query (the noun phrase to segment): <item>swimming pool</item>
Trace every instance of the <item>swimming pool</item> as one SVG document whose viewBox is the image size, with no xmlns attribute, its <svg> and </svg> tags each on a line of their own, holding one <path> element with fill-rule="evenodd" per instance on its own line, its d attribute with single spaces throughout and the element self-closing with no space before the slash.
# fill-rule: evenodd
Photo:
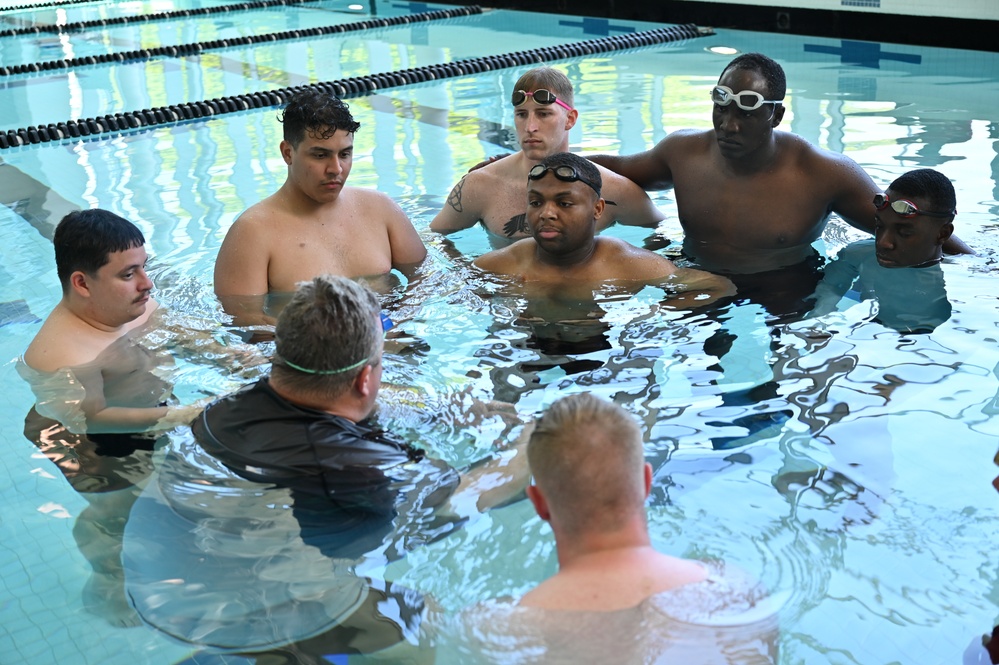
<svg viewBox="0 0 999 665">
<path fill-rule="evenodd" d="M 823 320 L 777 325 L 775 336 L 752 306 L 734 307 L 725 325 L 738 333 L 735 348 L 720 361 L 703 349 L 720 324 L 704 315 L 660 312 L 656 290 L 602 302 L 604 347 L 578 355 L 588 368 L 574 374 L 529 343 L 535 331 L 518 317 L 522 301 L 469 286 L 470 272 L 426 226 L 462 172 L 482 158 L 511 147 L 513 114 L 505 101 L 522 67 L 394 89 L 349 101 L 361 125 L 351 183 L 384 191 L 400 202 L 428 243 L 433 271 L 412 293 L 394 292 L 386 299 L 407 333 L 427 342 L 415 359 L 387 358 L 386 380 L 422 387 L 421 401 L 441 406 L 462 389 L 487 398 L 499 388 L 519 398 L 518 409 L 527 415 L 569 390 L 594 390 L 617 399 L 651 425 L 646 448 L 658 471 L 649 516 L 656 545 L 669 553 L 734 560 L 791 598 L 782 615 L 781 663 L 954 663 L 975 636 L 990 631 L 999 616 L 999 498 L 990 484 L 999 431 L 999 313 L 993 287 L 999 178 L 994 100 L 999 98 L 999 55 L 718 30 L 717 35 L 630 52 L 564 60 L 559 64 L 576 83 L 581 119 L 571 135 L 574 150 L 637 152 L 676 128 L 709 126 L 708 88 L 730 57 L 721 47 L 765 52 L 785 65 L 790 92 L 785 126 L 823 147 L 848 153 L 881 184 L 919 165 L 939 168 L 954 180 L 958 198 L 957 233 L 982 254 L 944 263 L 951 318 L 927 335 L 902 335 L 876 322 L 870 303 L 859 303 Z M 4 662 L 157 663 L 182 661 L 195 650 L 147 627 L 117 628 L 83 610 L 80 594 L 89 570 L 71 532 L 86 502 L 22 434 L 22 422 L 34 399 L 12 365 L 59 296 L 49 239 L 55 223 L 72 207 L 104 206 L 137 222 L 147 236 L 160 300 L 194 315 L 217 319 L 210 272 L 225 229 L 240 212 L 284 182 L 273 108 L 80 142 L 54 142 L 0 151 L 0 240 L 3 412 L 0 499 L 7 508 L 0 520 L 0 649 Z M 0 132 L 9 129 L 578 41 L 654 25 L 499 11 L 471 17 L 212 52 L 204 55 L 0 78 Z M 448 611 L 484 598 L 522 592 L 555 568 L 551 538 L 524 501 L 484 516 L 468 528 L 373 573 L 434 595 Z M 441 8 L 420 3 L 368 3 L 353 11 L 344 3 L 318 2 L 188 20 L 165 20 L 84 33 L 0 38 L 0 66 L 302 28 Z M 435 453 L 458 467 L 481 457 L 497 432 L 466 430 L 447 408 L 433 418 L 388 395 L 391 418 Z M 172 2 L 68 4 L 38 13 L 68 22 L 177 8 Z M 218 373 L 184 370 L 176 391 L 183 396 L 224 391 L 239 382 Z M 783 412 L 771 425 L 731 449 L 715 449 L 710 441 L 747 435 L 737 419 Z M 860 235 L 834 219 L 820 246 L 830 255 Z M 489 248 L 480 229 L 451 236 L 459 251 L 473 257 Z M 660 231 L 671 239 L 680 235 L 669 193 L 654 196 L 668 217 Z M 766 402 L 721 400 L 769 383 Z M 4 11 L 2 28 L 24 26 L 24 12 Z M 614 234 L 641 243 L 647 232 L 612 228 Z"/>
</svg>

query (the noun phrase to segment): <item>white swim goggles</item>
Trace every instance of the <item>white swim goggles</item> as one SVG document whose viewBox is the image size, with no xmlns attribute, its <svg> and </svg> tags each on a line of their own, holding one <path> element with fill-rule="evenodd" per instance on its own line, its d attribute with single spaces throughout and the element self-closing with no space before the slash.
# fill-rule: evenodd
<svg viewBox="0 0 999 665">
<path fill-rule="evenodd" d="M 711 99 L 714 104 L 721 106 L 727 106 L 733 102 L 741 109 L 745 111 L 753 111 L 760 108 L 763 104 L 774 104 L 774 108 L 783 102 L 776 100 L 765 100 L 761 94 L 755 91 L 747 90 L 737 93 L 725 86 L 717 85 L 711 90 Z"/>
</svg>

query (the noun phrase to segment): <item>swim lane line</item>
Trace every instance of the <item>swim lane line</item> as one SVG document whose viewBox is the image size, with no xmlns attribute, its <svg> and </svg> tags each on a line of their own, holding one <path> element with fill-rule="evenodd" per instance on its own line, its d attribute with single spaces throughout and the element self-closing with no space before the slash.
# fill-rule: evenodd
<svg viewBox="0 0 999 665">
<path fill-rule="evenodd" d="M 156 12 L 148 14 L 123 16 L 110 18 L 51 25 L 39 25 L 0 31 L 0 38 L 5 37 L 37 34 L 61 34 L 84 31 L 93 28 L 116 27 L 122 25 L 180 18 L 188 18 L 241 11 L 319 2 L 323 0 L 255 0 L 250 2 L 245 2 L 186 10 L 180 10 L 168 12 Z"/>
<path fill-rule="evenodd" d="M 176 57 L 195 56 L 209 51 L 304 38 L 331 35 L 373 29 L 401 26 L 434 20 L 479 14 L 484 10 L 479 6 L 475 5 L 458 9 L 440 10 L 387 18 L 374 18 L 351 23 L 223 39 L 194 43 L 166 46 L 115 53 L 9 66 L 0 66 L 0 76 L 49 72 L 55 70 L 110 63 L 128 63 L 152 60 L 159 57 Z"/>
<path fill-rule="evenodd" d="M 391 72 L 283 88 L 128 112 L 12 130 L 0 134 L 0 150 L 46 142 L 128 132 L 134 130 L 174 124 L 254 109 L 282 106 L 294 94 L 311 87 L 343 98 L 366 96 L 382 90 L 479 73 L 623 50 L 646 47 L 713 34 L 713 30 L 689 24 L 675 26 L 505 54 L 468 59 Z"/>
</svg>

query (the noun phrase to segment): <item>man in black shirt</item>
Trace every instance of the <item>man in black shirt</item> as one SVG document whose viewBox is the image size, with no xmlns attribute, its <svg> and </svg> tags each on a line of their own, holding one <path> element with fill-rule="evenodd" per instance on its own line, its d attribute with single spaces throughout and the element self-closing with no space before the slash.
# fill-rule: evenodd
<svg viewBox="0 0 999 665">
<path fill-rule="evenodd" d="M 244 478 L 290 487 L 299 493 L 326 498 L 342 510 L 391 517 L 402 498 L 415 492 L 424 507 L 443 507 L 448 513 L 473 500 L 480 511 L 512 498 L 525 488 L 528 474 L 521 444 L 510 455 L 498 457 L 461 476 L 443 461 L 426 458 L 423 452 L 380 431 L 368 419 L 374 411 L 382 376 L 383 323 L 378 302 L 372 290 L 352 280 L 326 275 L 302 284 L 279 318 L 275 329 L 276 349 L 270 376 L 209 406 L 191 425 L 200 446 Z M 488 489 L 481 492 L 480 480 L 489 476 Z"/>
</svg>

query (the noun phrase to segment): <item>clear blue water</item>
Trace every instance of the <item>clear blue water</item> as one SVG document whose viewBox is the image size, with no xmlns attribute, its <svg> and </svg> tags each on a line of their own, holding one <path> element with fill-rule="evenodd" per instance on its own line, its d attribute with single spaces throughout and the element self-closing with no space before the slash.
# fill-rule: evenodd
<svg viewBox="0 0 999 665">
<path fill-rule="evenodd" d="M 935 167 L 953 178 L 958 196 L 957 232 L 981 254 L 947 261 L 943 267 L 952 316 L 931 334 L 904 336 L 876 322 L 871 303 L 845 303 L 840 314 L 768 329 L 755 306 L 733 307 L 726 326 L 738 334 L 735 348 L 720 361 L 703 348 L 720 324 L 704 315 L 659 312 L 656 290 L 604 303 L 606 348 L 583 355 L 599 368 L 570 375 L 557 366 L 540 372 L 525 389 L 520 364 L 536 362 L 515 298 L 490 295 L 426 228 L 452 185 L 469 166 L 504 149 L 514 119 L 506 101 L 519 69 L 397 89 L 349 102 L 360 123 L 351 184 L 379 189 L 399 200 L 430 246 L 431 276 L 410 293 L 386 297 L 406 333 L 427 342 L 416 363 L 388 356 L 385 379 L 418 391 L 385 395 L 391 422 L 456 467 L 482 457 L 499 431 L 490 424 L 471 431 L 448 403 L 462 390 L 487 399 L 500 389 L 519 396 L 518 409 L 526 417 L 567 391 L 593 390 L 620 401 L 648 424 L 647 451 L 658 470 L 650 510 L 652 534 L 663 552 L 735 561 L 792 599 L 782 614 L 781 663 L 958 663 L 967 645 L 999 621 L 999 496 L 991 484 L 999 434 L 999 312 L 995 291 L 999 127 L 994 120 L 999 56 L 989 53 L 722 31 L 716 35 L 673 45 L 561 62 L 576 84 L 581 120 L 571 135 L 574 151 L 636 153 L 676 128 L 709 126 L 707 90 L 730 57 L 711 48 L 764 51 L 785 65 L 790 92 L 785 126 L 824 148 L 846 152 L 883 185 L 911 168 Z M 81 596 L 90 569 L 71 532 L 87 502 L 21 432 L 32 397 L 13 365 L 60 294 L 48 238 L 60 216 L 72 208 L 102 206 L 136 221 L 146 234 L 161 302 L 211 321 L 221 316 L 210 287 L 213 261 L 225 231 L 239 212 L 276 189 L 285 178 L 274 108 L 103 139 L 0 151 L 0 327 L 0 384 L 0 442 L 0 654 L 4 663 L 179 663 L 196 650 L 149 627 L 118 628 L 85 610 Z M 464 19 L 218 52 L 203 56 L 0 79 L 0 130 L 595 38 L 576 18 L 498 11 Z M 370 573 L 430 593 L 449 612 L 481 599 L 522 592 L 555 569 L 551 535 L 523 501 L 489 514 L 453 536 Z M 71 34 L 0 39 L 0 65 L 14 64 L 359 19 L 345 2 Z M 185 398 L 233 389 L 239 378 L 181 362 L 176 393 Z M 175 8 L 151 3 L 93 3 L 37 12 L 39 20 L 62 13 L 67 21 Z M 789 413 L 734 450 L 713 450 L 709 439 L 747 434 L 736 421 L 749 414 Z M 830 256 L 861 235 L 834 218 L 818 248 Z M 470 229 L 452 238 L 469 257 L 489 249 L 481 229 Z M 738 404 L 722 398 L 766 383 L 777 386 L 762 403 Z M 653 195 L 668 217 L 659 232 L 680 238 L 672 196 Z M 425 4 L 377 3 L 379 14 L 425 11 Z M 650 24 L 599 20 L 588 28 L 644 29 Z M 608 232 L 641 243 L 646 231 L 613 229 Z M 25 12 L 10 12 L 0 25 L 22 25 Z"/>
</svg>

